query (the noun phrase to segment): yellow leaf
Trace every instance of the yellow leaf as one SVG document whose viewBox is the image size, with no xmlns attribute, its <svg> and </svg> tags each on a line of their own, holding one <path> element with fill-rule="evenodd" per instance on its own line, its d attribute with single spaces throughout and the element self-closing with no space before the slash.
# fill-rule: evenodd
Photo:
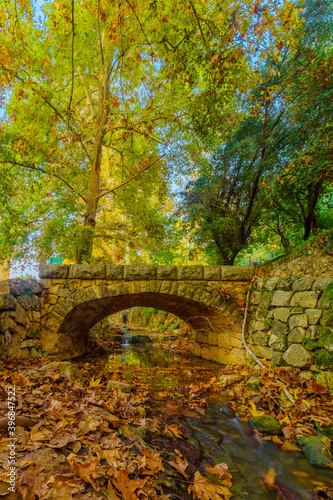
<svg viewBox="0 0 333 500">
<path fill-rule="evenodd" d="M 256 406 L 252 401 L 251 404 L 251 411 L 250 409 L 252 416 L 257 417 L 255 416 L 260 416 L 265 414 L 264 412 L 260 412 L 257 410 Z"/>
<path fill-rule="evenodd" d="M 101 377 L 95 380 L 94 381 L 94 377 L 92 377 L 92 380 L 91 378 L 89 386 L 92 387 L 98 387 L 100 385 Z"/>
</svg>

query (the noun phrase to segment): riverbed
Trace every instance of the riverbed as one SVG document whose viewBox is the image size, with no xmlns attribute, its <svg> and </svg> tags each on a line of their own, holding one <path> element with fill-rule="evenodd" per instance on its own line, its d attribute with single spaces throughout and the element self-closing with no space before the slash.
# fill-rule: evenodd
<svg viewBox="0 0 333 500">
<path fill-rule="evenodd" d="M 125 367 L 124 376 L 128 382 L 141 381 L 149 393 L 150 403 L 161 418 L 167 418 L 168 423 L 180 422 L 188 439 L 189 446 L 195 446 L 206 459 L 208 463 L 226 463 L 231 471 L 233 484 L 231 490 L 235 499 L 262 500 L 280 498 L 275 491 L 265 491 L 260 478 L 264 477 L 270 469 L 274 469 L 277 483 L 287 499 L 310 499 L 315 498 L 312 493 L 314 487 L 325 486 L 333 489 L 333 471 L 314 467 L 309 463 L 302 453 L 281 450 L 279 446 L 253 431 L 229 408 L 227 398 L 222 395 L 212 394 L 208 396 L 208 408 L 203 412 L 198 412 L 193 416 L 179 415 L 165 414 L 165 400 L 163 391 L 167 388 L 179 389 L 195 382 L 198 372 L 202 381 L 218 374 L 221 368 L 219 364 L 192 356 L 186 357 L 164 351 L 158 348 L 158 344 L 153 345 L 154 335 L 147 335 L 147 331 L 128 331 L 123 335 L 114 338 L 120 343 L 105 358 L 105 368 L 112 372 Z M 174 371 L 170 377 L 171 366 Z"/>
</svg>

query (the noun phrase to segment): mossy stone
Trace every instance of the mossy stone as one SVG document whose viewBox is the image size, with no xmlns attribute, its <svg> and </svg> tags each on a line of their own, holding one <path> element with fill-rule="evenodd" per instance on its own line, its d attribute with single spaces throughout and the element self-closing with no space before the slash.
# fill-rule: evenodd
<svg viewBox="0 0 333 500">
<path fill-rule="evenodd" d="M 271 416 L 267 415 L 258 416 L 252 417 L 248 420 L 248 424 L 251 428 L 255 428 L 261 432 L 265 434 L 276 435 L 282 433 L 282 427 L 278 420 Z"/>
<path fill-rule="evenodd" d="M 257 392 L 261 390 L 260 389 L 259 380 L 254 377 L 250 377 L 248 381 L 247 380 L 247 385 L 248 389 L 252 390 Z"/>
<path fill-rule="evenodd" d="M 316 351 L 314 356 L 315 358 L 315 362 L 318 366 L 326 368 L 331 368 L 333 364 L 333 352 L 332 352 L 327 349 L 323 348 L 317 351 Z"/>
<path fill-rule="evenodd" d="M 333 458 L 330 449 L 331 442 L 329 438 L 325 436 L 321 435 L 311 436 L 297 435 L 296 438 L 297 445 L 301 446 L 303 451 L 305 455 L 313 465 L 326 468 L 333 468 Z"/>
<path fill-rule="evenodd" d="M 322 372 L 317 374 L 316 377 L 316 382 L 322 384 L 326 386 L 331 390 L 333 390 L 333 372 L 331 371 L 322 371 Z"/>
<path fill-rule="evenodd" d="M 326 347 L 330 345 L 333 345 L 333 333 L 329 333 L 321 337 L 318 341 L 318 346 L 322 347 Z"/>
<path fill-rule="evenodd" d="M 320 321 L 321 325 L 325 327 L 333 327 L 333 309 L 328 309 L 323 315 Z"/>
<path fill-rule="evenodd" d="M 326 427 L 322 426 L 318 426 L 318 432 L 323 435 L 330 439 L 332 442 L 333 438 L 333 425 L 331 425 Z"/>
</svg>

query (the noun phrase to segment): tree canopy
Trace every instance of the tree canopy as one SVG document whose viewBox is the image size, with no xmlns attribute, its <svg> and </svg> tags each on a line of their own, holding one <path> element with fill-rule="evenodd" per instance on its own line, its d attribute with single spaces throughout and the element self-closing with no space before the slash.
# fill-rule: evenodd
<svg viewBox="0 0 333 500">
<path fill-rule="evenodd" d="M 3 208 L 0 219 L 0 242 L 4 256 L 13 253 L 17 256 L 34 253 L 40 261 L 53 253 L 81 262 L 97 257 L 92 248 L 110 248 L 120 242 L 121 248 L 151 249 L 170 244 L 170 211 L 169 193 L 177 167 L 183 165 L 182 174 L 188 176 L 195 159 L 207 166 L 207 158 L 214 157 L 214 148 L 222 151 L 230 174 L 214 169 L 214 176 L 232 176 L 238 140 L 249 127 L 258 138 L 240 140 L 241 155 L 245 160 L 247 144 L 254 148 L 266 126 L 273 127 L 282 101 L 274 97 L 280 93 L 276 65 L 287 65 L 279 52 L 285 50 L 287 59 L 295 58 L 303 22 L 297 5 L 289 1 L 280 6 L 273 2 L 234 1 L 227 4 L 215 0 L 167 2 L 76 0 L 48 2 L 43 5 L 43 14 L 39 20 L 30 1 L 3 1 L 0 15 L 1 27 L 0 83 L 5 113 L 1 121 L 0 169 L 0 202 Z M 241 171 L 240 177 L 255 176 L 253 208 L 257 203 L 263 171 L 263 146 L 266 157 L 269 148 L 261 144 L 254 160 L 246 159 L 248 171 Z M 244 233 L 237 248 L 247 240 L 257 217 L 252 213 L 245 221 L 236 223 Z M 263 77 L 263 66 L 274 75 Z M 196 166 L 194 176 L 201 176 L 201 166 Z M 254 95 L 257 103 L 248 104 Z"/>
</svg>

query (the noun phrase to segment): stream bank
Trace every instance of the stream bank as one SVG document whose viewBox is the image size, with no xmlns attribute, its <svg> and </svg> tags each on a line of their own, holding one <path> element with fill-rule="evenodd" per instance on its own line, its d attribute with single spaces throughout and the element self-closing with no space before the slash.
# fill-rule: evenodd
<svg viewBox="0 0 333 500">
<path fill-rule="evenodd" d="M 257 394 L 248 395 L 245 390 L 246 384 L 236 384 L 224 392 L 216 378 L 223 369 L 221 365 L 191 356 L 185 356 L 162 350 L 153 342 L 131 345 L 128 336 L 138 339 L 143 335 L 153 337 L 145 331 L 125 332 L 127 345 L 121 343 L 121 339 L 110 338 L 108 351 L 100 349 L 80 357 L 71 363 L 58 363 L 57 367 L 43 360 L 2 361 L 1 384 L 6 386 L 14 383 L 17 388 L 17 415 L 28 415 L 35 422 L 32 427 L 17 426 L 18 488 L 14 496 L 6 495 L 6 500 L 21 498 L 37 498 L 41 500 L 55 498 L 91 500 L 106 498 L 112 499 L 187 500 L 194 498 L 189 489 L 194 484 L 196 474 L 206 477 L 212 489 L 221 487 L 215 474 L 206 470 L 220 464 L 227 464 L 223 478 L 225 495 L 220 498 L 229 498 L 228 489 L 236 500 L 274 500 L 278 493 L 282 499 L 328 499 L 333 486 L 333 470 L 312 467 L 301 452 L 284 450 L 270 439 L 249 428 L 246 423 L 247 415 L 239 410 L 242 402 L 244 411 L 251 396 L 257 409 L 262 412 Z M 5 429 L 1 429 L 1 456 L 5 473 L 8 455 Z M 119 391 L 119 383 L 127 392 Z M 281 434 L 280 441 L 288 441 Z M 3 480 L 0 488 L 7 488 Z"/>
</svg>

